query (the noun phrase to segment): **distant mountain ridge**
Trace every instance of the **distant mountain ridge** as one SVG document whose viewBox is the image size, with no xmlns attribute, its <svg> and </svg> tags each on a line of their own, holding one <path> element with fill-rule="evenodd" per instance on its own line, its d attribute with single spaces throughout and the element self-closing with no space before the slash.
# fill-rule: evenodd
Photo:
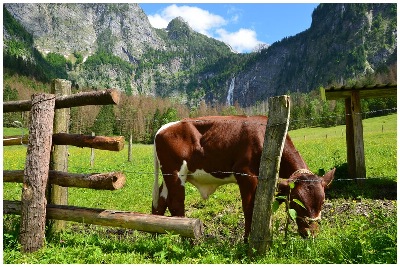
<svg viewBox="0 0 400 267">
<path fill-rule="evenodd" d="M 321 4 L 313 11 L 311 28 L 295 36 L 286 38 L 258 52 L 247 54 L 235 54 L 226 44 L 196 32 L 181 18 L 173 19 L 165 30 L 152 28 L 145 14 L 138 4 L 72 4 L 66 3 L 52 4 L 7 3 L 2 5 L 4 10 L 3 29 L 3 67 L 20 70 L 29 65 L 30 75 L 48 79 L 57 77 L 70 79 L 78 87 L 104 88 L 108 87 L 117 88 L 131 94 L 141 94 L 176 98 L 183 103 L 196 105 L 202 100 L 212 103 L 238 103 L 243 106 L 248 106 L 272 96 L 292 92 L 308 92 L 320 86 L 352 80 L 377 71 L 384 71 L 392 64 L 397 63 L 397 4 Z"/>
</svg>

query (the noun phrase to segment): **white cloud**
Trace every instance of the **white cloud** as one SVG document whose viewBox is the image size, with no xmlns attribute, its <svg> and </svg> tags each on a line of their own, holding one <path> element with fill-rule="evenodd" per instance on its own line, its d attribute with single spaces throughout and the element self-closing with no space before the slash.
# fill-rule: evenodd
<svg viewBox="0 0 400 267">
<path fill-rule="evenodd" d="M 166 18 L 162 17 L 160 14 L 156 14 L 154 15 L 149 15 L 148 18 L 152 27 L 162 29 L 162 28 L 166 28 L 169 22 Z"/>
<path fill-rule="evenodd" d="M 224 29 L 220 29 L 216 30 L 216 33 L 219 35 L 215 38 L 229 44 L 232 48 L 232 49 L 238 52 L 246 52 L 251 51 L 258 45 L 262 43 L 257 38 L 255 30 L 245 29 L 242 28 L 235 32 L 228 32 Z"/>
<path fill-rule="evenodd" d="M 174 4 L 165 8 L 159 13 L 148 16 L 151 25 L 156 28 L 166 28 L 171 20 L 177 17 L 182 17 L 189 25 L 193 30 L 224 42 L 231 46 L 236 51 L 241 53 L 251 51 L 258 45 L 261 43 L 257 38 L 256 33 L 254 30 L 242 28 L 235 32 L 229 32 L 225 29 L 223 27 L 230 23 L 239 24 L 240 13 L 238 16 L 237 10 L 232 10 L 228 13 L 233 17 L 226 19 L 219 15 L 213 14 L 206 10 L 193 6 L 186 6 L 188 5 L 178 6 Z"/>
<path fill-rule="evenodd" d="M 173 19 L 177 17 L 182 17 L 189 25 L 192 29 L 196 31 L 206 35 L 211 36 L 210 32 L 208 32 L 214 28 L 218 28 L 226 24 L 226 22 L 224 18 L 218 15 L 213 14 L 206 10 L 197 7 L 189 6 L 178 6 L 174 4 L 167 7 L 158 14 L 153 15 L 149 15 L 149 20 L 153 27 L 158 28 L 166 28 L 169 22 Z"/>
</svg>

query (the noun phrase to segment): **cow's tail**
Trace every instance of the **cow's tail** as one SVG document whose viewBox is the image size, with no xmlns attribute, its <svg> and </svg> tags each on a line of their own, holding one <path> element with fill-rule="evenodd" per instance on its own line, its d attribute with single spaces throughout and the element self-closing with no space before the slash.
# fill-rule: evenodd
<svg viewBox="0 0 400 267">
<path fill-rule="evenodd" d="M 152 204 L 155 209 L 159 208 L 158 207 L 159 193 L 159 181 L 158 183 L 159 171 L 160 167 L 157 155 L 155 143 L 154 144 L 154 181 L 152 197 Z"/>
</svg>

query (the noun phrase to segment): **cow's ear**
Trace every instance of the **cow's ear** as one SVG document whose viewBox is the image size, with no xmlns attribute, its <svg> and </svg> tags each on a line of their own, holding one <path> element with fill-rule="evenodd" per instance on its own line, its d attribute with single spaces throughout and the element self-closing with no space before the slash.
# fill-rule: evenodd
<svg viewBox="0 0 400 267">
<path fill-rule="evenodd" d="M 289 179 L 279 178 L 278 179 L 278 192 L 285 195 L 288 195 L 290 190 L 289 181 Z"/>
<path fill-rule="evenodd" d="M 322 177 L 322 184 L 324 187 L 325 188 L 329 188 L 329 187 L 332 182 L 334 178 L 334 173 L 335 175 L 336 168 L 335 168 L 331 170 Z"/>
</svg>

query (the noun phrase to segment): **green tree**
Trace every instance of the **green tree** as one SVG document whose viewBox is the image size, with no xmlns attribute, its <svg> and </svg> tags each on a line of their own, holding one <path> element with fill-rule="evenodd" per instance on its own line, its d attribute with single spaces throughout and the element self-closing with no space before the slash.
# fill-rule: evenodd
<svg viewBox="0 0 400 267">
<path fill-rule="evenodd" d="M 95 121 L 92 127 L 92 131 L 95 132 L 96 135 L 109 136 L 113 135 L 115 132 L 116 121 L 114 113 L 113 106 L 111 105 L 104 105 L 97 116 Z"/>
<path fill-rule="evenodd" d="M 3 91 L 3 101 L 13 101 L 18 100 L 18 92 L 16 89 L 12 89 L 10 85 L 8 84 L 6 84 Z M 13 112 L 9 113 L 4 113 L 3 116 L 3 126 L 8 127 L 12 124 L 12 122 L 20 119 L 20 113 L 18 112 Z"/>
<path fill-rule="evenodd" d="M 146 138 L 146 142 L 149 143 L 153 142 L 153 139 L 156 133 L 161 126 L 170 122 L 176 121 L 180 119 L 179 118 L 176 108 L 169 107 L 164 113 L 161 112 L 159 108 L 157 108 L 153 116 L 153 118 L 151 126 L 152 131 L 151 132 Z"/>
</svg>

